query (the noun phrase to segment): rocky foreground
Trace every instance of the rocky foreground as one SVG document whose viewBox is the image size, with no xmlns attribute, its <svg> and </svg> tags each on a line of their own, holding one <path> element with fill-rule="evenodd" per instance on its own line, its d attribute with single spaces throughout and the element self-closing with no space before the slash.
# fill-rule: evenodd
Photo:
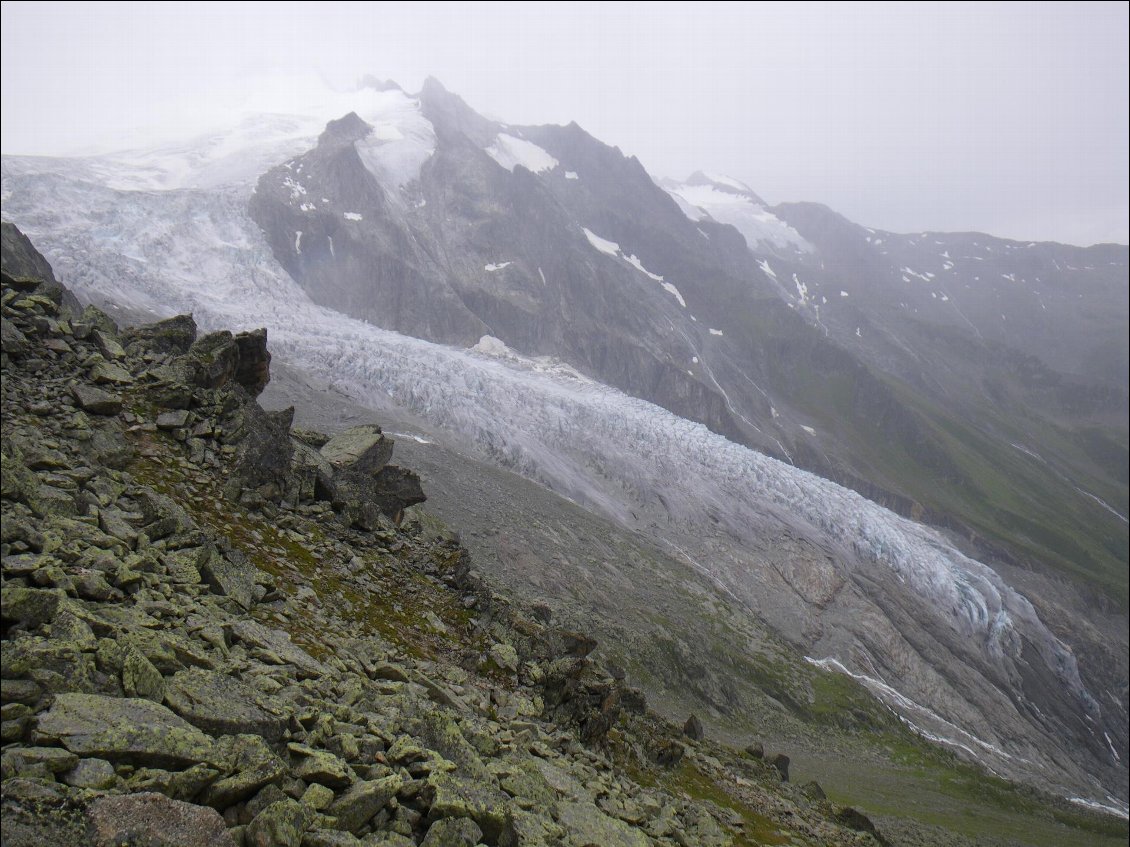
<svg viewBox="0 0 1130 847">
<path fill-rule="evenodd" d="M 491 592 L 454 536 L 413 505 L 424 500 L 417 476 L 390 463 L 393 444 L 375 424 L 332 437 L 291 429 L 291 413 L 265 413 L 254 399 L 270 378 L 265 332 L 199 334 L 190 316 L 123 331 L 98 309 L 80 308 L 23 236 L 5 223 L 2 311 L 3 837 L 4 845 L 219 845 L 497 847 L 798 844 L 837 845 L 885 843 L 865 816 L 826 801 L 817 785 L 790 785 L 786 756 L 765 757 L 756 743 L 741 754 L 706 740 L 696 719 L 675 727 L 649 712 L 642 694 L 592 658 L 593 639 L 555 626 L 547 608 L 517 608 Z"/>
</svg>

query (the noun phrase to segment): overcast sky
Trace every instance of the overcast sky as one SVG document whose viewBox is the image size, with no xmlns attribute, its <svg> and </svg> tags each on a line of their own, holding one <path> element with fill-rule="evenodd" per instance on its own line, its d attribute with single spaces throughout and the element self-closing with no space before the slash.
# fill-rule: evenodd
<svg viewBox="0 0 1130 847">
<path fill-rule="evenodd" d="M 347 85 L 365 73 L 395 80 L 412 92 L 431 74 L 482 112 L 512 123 L 578 123 L 602 140 L 638 157 L 653 175 L 681 177 L 701 168 L 745 180 L 769 201 L 822 201 L 862 224 L 892 230 L 979 230 L 1010 237 L 1070 242 L 1129 241 L 1128 3 L 696 4 L 352 4 L 310 3 L 124 4 L 2 3 L 2 114 L 0 146 L 4 153 L 58 153 L 118 144 L 137 128 L 205 120 L 210 109 L 255 87 L 261 75 L 321 74 L 331 85 Z"/>
</svg>

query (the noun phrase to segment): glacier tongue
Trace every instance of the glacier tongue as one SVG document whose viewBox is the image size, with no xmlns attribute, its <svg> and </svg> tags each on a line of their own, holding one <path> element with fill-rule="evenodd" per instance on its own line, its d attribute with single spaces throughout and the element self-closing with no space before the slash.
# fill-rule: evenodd
<svg viewBox="0 0 1130 847">
<path fill-rule="evenodd" d="M 202 326 L 268 327 L 273 351 L 283 359 L 316 373 L 360 399 L 395 401 L 469 444 L 481 455 L 682 549 L 724 589 L 780 625 L 786 614 L 835 615 L 844 632 L 816 626 L 820 649 L 850 672 L 872 678 L 985 742 L 977 752 L 991 756 L 994 746 L 1023 761 L 1045 744 L 1048 730 L 1032 722 L 1023 729 L 994 727 L 989 704 L 1015 708 L 1014 682 L 1036 657 L 1059 688 L 1045 694 L 1083 717 L 1098 709 L 1080 680 L 1074 656 L 1041 622 L 1031 604 L 985 565 L 963 555 L 937 532 L 887 511 L 850 490 L 726 440 L 708 429 L 588 379 L 566 366 L 480 345 L 483 353 L 441 346 L 373 327 L 313 304 L 274 259 L 246 210 L 246 190 L 122 192 L 27 165 L 5 161 L 4 216 L 21 226 L 51 261 L 58 276 L 82 295 L 138 305 L 167 314 L 192 311 Z M 771 550 L 773 539 L 792 535 L 811 540 L 827 557 L 843 589 L 815 609 L 799 605 Z M 878 585 L 913 614 L 924 631 L 953 633 L 951 652 L 924 658 L 887 619 L 882 605 L 857 585 Z M 968 663 L 973 669 L 958 679 L 947 663 Z M 656 494 L 662 494 L 664 520 L 656 518 Z M 387 128 L 381 143 L 396 143 Z"/>
</svg>

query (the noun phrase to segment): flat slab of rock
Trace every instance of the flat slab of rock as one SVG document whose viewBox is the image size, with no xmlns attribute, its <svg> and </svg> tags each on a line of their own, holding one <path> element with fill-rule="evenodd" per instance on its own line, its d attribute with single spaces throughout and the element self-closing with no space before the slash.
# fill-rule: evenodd
<svg viewBox="0 0 1130 847">
<path fill-rule="evenodd" d="M 157 793 L 143 793 L 128 795 L 103 797 L 94 801 L 87 812 L 89 843 L 96 847 L 115 847 L 126 844 L 148 847 L 236 847 L 236 843 L 228 831 L 220 814 L 213 809 L 171 799 Z"/>
<path fill-rule="evenodd" d="M 285 719 L 270 713 L 260 706 L 257 692 L 248 684 L 225 674 L 197 668 L 178 672 L 166 681 L 165 701 L 171 709 L 190 723 L 212 735 L 228 735 L 247 734 L 258 735 L 272 742 L 281 739 L 285 728 Z"/>
<path fill-rule="evenodd" d="M 209 737 L 162 705 L 146 700 L 77 693 L 58 694 L 52 707 L 38 719 L 36 735 L 39 739 L 55 741 L 79 756 L 102 758 L 112 762 L 169 769 L 180 769 L 202 762 L 211 762 L 214 757 L 214 742 Z"/>
<path fill-rule="evenodd" d="M 385 465 L 392 456 L 394 442 L 383 435 L 380 426 L 367 424 L 350 428 L 332 437 L 320 450 L 321 454 L 336 467 L 348 467 L 358 464 L 364 465 L 363 471 L 375 472 Z"/>
<path fill-rule="evenodd" d="M 82 410 L 97 415 L 116 415 L 122 410 L 122 400 L 120 396 L 89 385 L 77 384 L 71 387 L 71 394 Z"/>
<path fill-rule="evenodd" d="M 325 674 L 327 668 L 299 647 L 291 642 L 289 634 L 279 630 L 269 628 L 249 620 L 239 620 L 230 624 L 225 624 L 225 628 L 235 640 L 243 642 L 256 658 L 269 664 L 284 665 L 293 665 L 301 678 L 315 678 Z"/>
</svg>

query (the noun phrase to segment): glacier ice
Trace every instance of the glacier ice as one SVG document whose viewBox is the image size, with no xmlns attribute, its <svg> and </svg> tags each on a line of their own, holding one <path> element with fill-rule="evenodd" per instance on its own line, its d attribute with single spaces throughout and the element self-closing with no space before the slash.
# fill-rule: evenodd
<svg viewBox="0 0 1130 847">
<path fill-rule="evenodd" d="M 893 514 L 850 490 L 749 449 L 653 405 L 597 383 L 559 361 L 525 358 L 486 338 L 472 351 L 443 346 L 392 333 L 315 305 L 276 262 L 261 233 L 246 213 L 246 187 L 207 191 L 124 191 L 97 184 L 47 161 L 4 160 L 4 217 L 17 223 L 50 259 L 59 277 L 83 296 L 122 302 L 163 314 L 192 312 L 203 327 L 268 328 L 273 352 L 363 401 L 390 398 L 486 457 L 631 526 L 636 508 L 660 490 L 671 512 L 662 540 L 687 547 L 703 527 L 717 520 L 734 537 L 724 556 L 686 556 L 728 593 L 748 598 L 756 557 L 732 566 L 746 544 L 758 544 L 748 528 L 770 519 L 820 543 L 844 572 L 871 569 L 887 573 L 944 627 L 958 635 L 990 665 L 1018 664 L 1026 641 L 1082 713 L 1097 708 L 1081 682 L 1074 656 L 1043 624 L 1032 605 L 989 567 L 964 555 L 937 531 Z M 826 658 L 888 687 L 860 658 L 861 644 L 844 644 L 841 652 Z M 917 708 L 935 710 L 928 685 L 900 694 Z M 592 245 L 609 253 L 620 248 L 585 231 Z"/>
</svg>

